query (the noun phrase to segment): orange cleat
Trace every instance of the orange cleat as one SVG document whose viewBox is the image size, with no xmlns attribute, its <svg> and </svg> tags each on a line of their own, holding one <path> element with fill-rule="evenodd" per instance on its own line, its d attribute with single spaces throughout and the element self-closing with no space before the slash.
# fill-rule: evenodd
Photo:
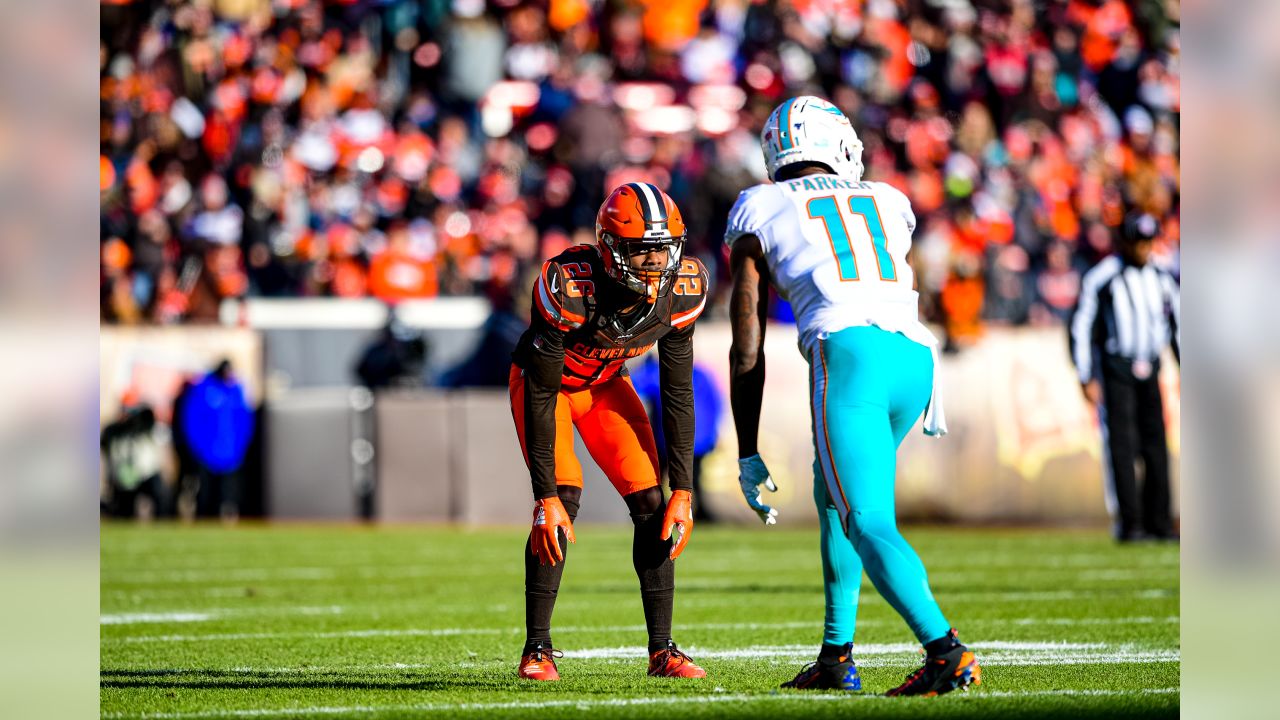
<svg viewBox="0 0 1280 720">
<path fill-rule="evenodd" d="M 649 676 L 677 678 L 703 678 L 707 675 L 705 670 L 693 662 L 691 658 L 677 648 L 674 642 L 668 640 L 668 646 L 651 654 L 648 672 Z"/>
<path fill-rule="evenodd" d="M 523 679 L 543 681 L 556 681 L 560 679 L 554 658 L 563 657 L 562 653 L 542 644 L 538 643 L 534 648 L 522 656 L 518 669 L 518 676 Z"/>
<path fill-rule="evenodd" d="M 907 677 L 903 684 L 887 692 L 886 696 L 918 696 L 931 697 L 941 695 L 957 689 L 967 691 L 970 686 L 980 685 L 982 681 L 981 670 L 974 653 L 958 641 L 956 632 L 953 628 L 948 634 L 952 644 L 952 648 L 942 654 L 927 656 L 922 667 Z"/>
</svg>

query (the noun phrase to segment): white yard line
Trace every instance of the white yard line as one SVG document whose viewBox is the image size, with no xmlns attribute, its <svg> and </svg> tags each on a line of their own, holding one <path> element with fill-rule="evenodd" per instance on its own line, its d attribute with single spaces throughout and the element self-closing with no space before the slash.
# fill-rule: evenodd
<svg viewBox="0 0 1280 720">
<path fill-rule="evenodd" d="M 451 627 L 447 628 L 409 628 L 389 629 L 377 628 L 321 632 L 275 632 L 144 635 L 102 638 L 103 643 L 203 642 L 207 641 L 299 638 L 308 637 L 328 638 L 448 636 L 518 634 L 524 630 L 515 626 L 506 628 Z M 1072 626 L 1179 623 L 1179 616 L 1160 617 L 1136 616 L 1127 618 L 1022 618 L 994 620 L 990 624 Z M 757 630 L 818 629 L 821 624 L 817 620 L 776 623 L 707 623 L 695 625 L 697 630 Z M 618 625 L 614 626 L 568 626 L 555 628 L 557 633 L 588 633 L 643 632 L 646 628 L 642 625 Z M 102 616 L 113 619 L 102 624 L 126 624 L 130 622 L 197 622 L 197 620 L 166 620 L 161 618 L 172 616 L 193 615 L 197 613 L 154 613 L 143 619 L 116 619 L 124 616 Z M 860 627 L 884 625 L 887 621 L 879 620 L 859 620 Z"/>
<path fill-rule="evenodd" d="M 1149 600 L 1178 598 L 1178 589 L 1153 588 L 1120 592 L 1113 592 L 1106 590 L 1022 591 L 1002 592 L 940 592 L 936 593 L 941 600 L 958 601 L 962 600 L 988 603 L 1005 602 L 1048 602 L 1074 600 L 1107 600 L 1130 599 Z M 714 606 L 740 603 L 741 599 L 736 594 L 720 596 L 692 595 L 681 596 L 678 603 L 687 606 Z M 807 604 L 812 602 L 810 597 L 797 595 L 782 595 L 769 600 L 773 606 Z M 862 594 L 859 603 L 881 604 L 886 602 L 877 593 Z M 568 604 L 586 604 L 569 599 Z M 815 589 L 815 595 L 821 594 Z"/>
<path fill-rule="evenodd" d="M 764 646 L 753 648 L 718 650 L 690 646 L 686 648 L 689 653 L 701 657 L 734 658 L 758 658 L 796 655 L 802 657 L 814 654 L 815 646 L 811 644 L 799 645 Z M 1019 651 L 1100 651 L 1109 647 L 1103 643 L 1034 642 L 1001 641 L 973 643 L 968 646 L 975 651 L 994 650 Z M 874 655 L 901 654 L 915 655 L 920 649 L 919 644 L 901 643 L 854 643 L 854 659 Z M 566 658 L 583 658 L 633 657 L 646 654 L 645 648 L 638 646 L 617 646 L 582 650 L 564 650 Z"/>
<path fill-rule="evenodd" d="M 416 712 L 427 713 L 473 712 L 568 707 L 584 710 L 625 707 L 678 705 L 689 703 L 803 703 L 901 701 L 895 698 L 869 694 L 847 695 L 779 693 L 764 695 L 730 694 L 606 699 L 519 701 L 480 703 L 434 703 L 376 706 L 361 705 L 339 706 L 317 706 L 301 708 L 261 708 L 196 712 L 132 713 L 104 713 L 101 717 L 111 720 L 134 718 L 141 720 L 195 720 L 220 717 L 297 717 Z M 1177 686 L 1134 691 L 1106 690 L 1088 690 L 998 691 L 992 692 L 977 690 L 962 695 L 963 701 L 980 701 L 984 699 L 1074 696 L 1105 697 L 1135 694 L 1167 695 L 1180 693 Z"/>
<path fill-rule="evenodd" d="M 103 638 L 101 642 L 114 643 L 191 642 L 300 638 L 332 639 L 341 638 L 383 637 L 435 637 L 469 635 L 511 634 L 516 631 L 509 629 L 504 630 L 481 628 L 450 628 L 428 629 L 410 628 L 408 629 L 373 629 L 321 632 L 303 632 L 281 633 L 266 632 L 256 633 L 234 633 L 199 635 L 171 635 L 133 636 L 118 638 Z"/>
<path fill-rule="evenodd" d="M 997 623 L 1021 625 L 1057 625 L 1076 626 L 1130 624 L 1175 624 L 1180 622 L 1180 616 L 1153 617 L 1149 616 L 1135 616 L 1131 617 L 1107 618 L 1022 618 L 999 620 L 992 620 L 991 623 Z"/>
<path fill-rule="evenodd" d="M 179 623 L 202 622 L 217 619 L 221 615 L 216 612 L 165 612 L 161 613 L 117 613 L 100 615 L 100 625 L 116 625 L 154 623 Z"/>
<path fill-rule="evenodd" d="M 1180 660 L 1180 650 L 1146 649 L 1129 646 L 1110 646 L 1100 643 L 1061 643 L 994 641 L 983 643 L 974 643 L 969 646 L 978 652 L 980 663 L 991 665 L 1040 666 L 1078 664 L 1123 664 L 1157 662 L 1175 662 Z M 733 649 L 707 649 L 691 646 L 685 648 L 695 658 L 736 660 L 747 659 L 773 659 L 800 662 L 812 660 L 815 650 L 812 645 L 788 645 Z M 887 644 L 854 644 L 854 659 L 862 667 L 913 666 L 919 663 L 919 646 L 905 643 Z M 588 659 L 625 659 L 643 657 L 646 649 L 637 646 L 565 650 L 565 658 Z"/>
<path fill-rule="evenodd" d="M 979 655 L 980 663 L 990 666 L 1037 666 L 1099 664 L 1161 663 L 1180 661 L 1180 650 L 1094 643 L 992 641 L 970 645 Z M 696 659 L 753 660 L 803 663 L 812 659 L 815 651 L 813 644 L 721 649 L 687 646 L 686 650 Z M 920 663 L 919 647 L 909 643 L 870 643 L 854 645 L 854 658 L 860 667 L 913 667 Z M 392 663 L 390 664 L 258 668 L 239 667 L 232 670 L 244 673 L 292 673 L 419 669 L 442 667 L 445 663 Z M 571 660 L 638 661 L 647 656 L 646 648 L 638 645 L 564 650 L 564 657 Z M 156 675 L 202 672 L 193 669 L 155 670 Z M 507 660 L 471 662 L 474 666 L 503 665 Z"/>
<path fill-rule="evenodd" d="M 100 625 L 119 625 L 173 623 L 193 623 L 213 621 L 228 618 L 261 615 L 300 615 L 309 616 L 342 614 L 345 610 L 340 606 L 306 606 L 290 607 L 280 607 L 211 609 L 198 611 L 144 612 L 128 613 L 110 613 L 100 615 Z"/>
<path fill-rule="evenodd" d="M 982 666 L 1038 667 L 1064 665 L 1107 665 L 1145 663 L 1167 663 L 1180 661 L 1180 651 L 1165 649 L 1139 649 L 1120 646 L 1103 650 L 1060 650 L 1052 653 L 1028 651 L 982 651 L 978 657 Z M 253 675 L 299 675 L 311 673 L 378 672 L 441 669 L 506 667 L 512 665 L 512 660 L 500 660 L 396 663 L 360 664 L 323 666 L 312 665 L 288 667 L 233 667 L 224 671 Z M 757 660 L 771 665 L 800 664 L 813 660 L 814 648 L 807 646 L 785 646 L 747 650 L 711 650 L 689 647 L 688 651 L 698 659 Z M 619 663 L 636 664 L 643 663 L 647 654 L 645 648 L 637 646 L 593 649 L 567 652 L 566 657 L 572 660 L 588 660 L 611 664 Z M 865 649 L 857 649 L 855 659 L 860 668 L 883 667 L 913 668 L 919 666 L 919 653 L 869 652 Z M 156 676 L 198 674 L 207 670 L 200 668 L 147 669 L 126 671 L 131 673 L 142 672 Z"/>
</svg>

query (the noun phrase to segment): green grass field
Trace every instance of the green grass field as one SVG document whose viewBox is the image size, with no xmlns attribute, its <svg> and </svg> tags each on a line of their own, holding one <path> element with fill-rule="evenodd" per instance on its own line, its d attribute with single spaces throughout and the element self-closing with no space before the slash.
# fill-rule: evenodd
<svg viewBox="0 0 1280 720">
<path fill-rule="evenodd" d="M 514 673 L 524 635 L 521 554 L 525 529 L 466 530 L 440 527 L 242 526 L 238 528 L 104 525 L 101 536 L 101 710 L 104 718 L 703 717 L 1176 717 L 1179 707 L 1179 561 L 1176 545 L 1115 546 L 1101 531 L 906 528 L 905 533 L 923 557 L 942 608 L 985 667 L 983 686 L 939 698 L 901 699 L 880 696 L 919 664 L 918 650 L 904 624 L 868 584 L 864 585 L 855 653 L 866 690 L 858 695 L 777 691 L 815 654 L 820 638 L 823 601 L 816 529 L 698 527 L 677 567 L 676 640 L 710 673 L 704 681 L 647 678 L 642 611 L 630 559 L 630 529 L 586 526 L 578 528 L 555 617 L 557 646 L 565 651 L 559 684 L 518 681 Z"/>
</svg>

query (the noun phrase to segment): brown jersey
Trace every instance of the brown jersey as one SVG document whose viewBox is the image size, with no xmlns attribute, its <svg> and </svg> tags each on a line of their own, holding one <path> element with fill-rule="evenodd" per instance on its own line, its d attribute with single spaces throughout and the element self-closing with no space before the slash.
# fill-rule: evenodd
<svg viewBox="0 0 1280 720">
<path fill-rule="evenodd" d="M 670 291 L 651 304 L 642 301 L 639 307 L 626 315 L 620 313 L 622 306 L 635 304 L 636 296 L 617 286 L 604 273 L 602 260 L 594 245 L 578 245 L 567 250 L 544 264 L 533 291 L 533 306 L 538 316 L 550 327 L 564 333 L 564 361 L 562 385 L 565 389 L 578 389 L 606 381 L 619 374 L 626 374 L 625 360 L 643 355 L 664 335 L 691 326 L 705 308 L 709 280 L 706 268 L 696 258 L 685 258 Z M 539 331 L 536 321 L 522 338 L 515 353 L 516 364 L 524 367 Z"/>
<path fill-rule="evenodd" d="M 544 264 L 533 289 L 533 311 L 529 330 L 523 335 L 512 356 L 524 379 L 524 418 L 527 455 L 536 498 L 550 497 L 556 493 L 554 452 L 556 398 L 562 390 L 569 392 L 603 384 L 626 374 L 626 360 L 641 355 L 658 345 L 662 392 L 662 418 L 671 489 L 691 489 L 693 431 L 692 348 L 693 325 L 705 307 L 710 281 L 705 267 L 695 258 L 685 258 L 669 292 L 650 304 L 606 276 L 599 252 L 593 245 L 572 247 Z"/>
</svg>

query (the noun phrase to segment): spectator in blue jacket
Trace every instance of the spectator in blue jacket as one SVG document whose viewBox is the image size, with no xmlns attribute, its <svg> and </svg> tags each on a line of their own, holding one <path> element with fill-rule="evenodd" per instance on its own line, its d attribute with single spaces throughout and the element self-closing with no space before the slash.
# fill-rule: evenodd
<svg viewBox="0 0 1280 720">
<path fill-rule="evenodd" d="M 254 427 L 254 419 L 242 385 L 234 376 L 230 361 L 222 360 L 213 371 L 193 385 L 185 406 L 180 431 L 186 440 L 196 463 L 200 482 L 197 498 L 198 515 L 202 517 L 220 516 L 226 521 L 233 522 L 238 518 L 240 497 L 240 474 Z"/>
</svg>

